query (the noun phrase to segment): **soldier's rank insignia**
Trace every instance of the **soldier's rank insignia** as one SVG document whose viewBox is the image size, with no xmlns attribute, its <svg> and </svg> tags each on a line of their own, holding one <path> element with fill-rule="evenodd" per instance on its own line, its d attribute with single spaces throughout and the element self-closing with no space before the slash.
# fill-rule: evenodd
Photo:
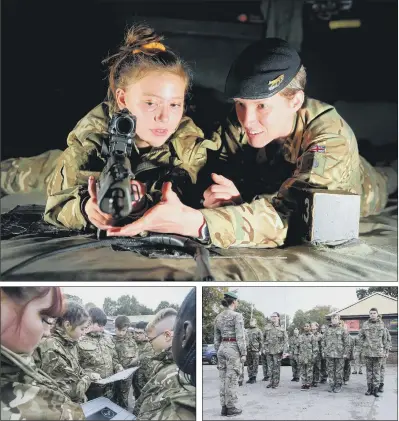
<svg viewBox="0 0 399 421">
<path fill-rule="evenodd" d="M 276 78 L 268 82 L 269 89 L 270 91 L 275 89 L 283 82 L 284 78 L 284 73 Z"/>
</svg>

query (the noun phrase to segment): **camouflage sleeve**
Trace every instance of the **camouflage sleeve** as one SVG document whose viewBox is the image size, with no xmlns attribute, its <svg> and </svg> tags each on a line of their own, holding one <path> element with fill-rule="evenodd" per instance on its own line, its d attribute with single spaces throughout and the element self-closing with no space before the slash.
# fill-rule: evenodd
<svg viewBox="0 0 399 421">
<path fill-rule="evenodd" d="M 103 106 L 99 105 L 78 122 L 74 129 L 69 135 L 67 141 L 68 147 L 59 158 L 51 179 L 49 183 L 47 192 L 48 196 L 43 220 L 59 227 L 82 230 L 92 226 L 86 219 L 82 210 L 89 197 L 87 190 L 89 175 L 98 178 L 105 164 L 105 160 L 101 156 L 101 146 L 103 138 L 107 135 L 107 118 Z"/>
<path fill-rule="evenodd" d="M 314 337 L 312 341 L 313 359 L 316 360 L 319 356 L 319 343 L 316 337 Z"/>
<path fill-rule="evenodd" d="M 214 329 L 214 348 L 217 353 L 220 346 L 221 342 L 221 333 L 217 325 L 216 321 L 215 320 Z"/>
<path fill-rule="evenodd" d="M 123 370 L 123 367 L 119 359 L 118 354 L 115 347 L 114 347 L 112 351 L 112 355 L 113 369 L 114 373 L 116 373 Z"/>
<path fill-rule="evenodd" d="M 246 356 L 247 354 L 247 344 L 245 339 L 244 328 L 244 320 L 242 314 L 238 313 L 237 312 L 235 319 L 235 323 L 236 339 L 237 343 L 240 353 L 241 356 Z"/>
<path fill-rule="evenodd" d="M 387 341 L 387 346 L 386 350 L 387 352 L 391 350 L 392 348 L 392 339 L 389 331 L 386 327 Z"/>
<path fill-rule="evenodd" d="M 288 335 L 286 331 L 284 331 L 283 342 L 284 340 L 283 347 L 283 352 L 287 352 L 289 348 Z"/>
<path fill-rule="evenodd" d="M 263 345 L 263 336 L 261 330 L 259 330 L 258 334 L 259 346 L 259 350 L 262 351 Z"/>
<path fill-rule="evenodd" d="M 350 350 L 350 344 L 349 333 L 344 330 L 342 337 L 343 345 L 343 353 L 346 358 L 349 358 Z"/>
</svg>

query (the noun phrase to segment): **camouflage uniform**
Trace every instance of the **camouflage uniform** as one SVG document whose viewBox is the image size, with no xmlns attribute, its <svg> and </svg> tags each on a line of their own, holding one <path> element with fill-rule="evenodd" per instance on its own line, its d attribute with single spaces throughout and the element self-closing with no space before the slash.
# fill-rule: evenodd
<svg viewBox="0 0 399 421">
<path fill-rule="evenodd" d="M 214 346 L 217 353 L 218 361 L 218 366 L 220 382 L 220 402 L 222 407 L 235 408 L 238 400 L 237 394 L 238 382 L 238 378 L 242 369 L 241 357 L 246 356 L 247 350 L 247 345 L 245 341 L 244 328 L 244 323 L 242 314 L 229 309 L 225 309 L 215 318 L 214 327 Z"/>
<path fill-rule="evenodd" d="M 354 347 L 355 343 L 354 342 L 354 338 L 351 337 L 351 335 L 348 335 L 349 343 L 349 354 L 347 358 L 345 359 L 344 368 L 344 382 L 348 382 L 350 378 L 351 370 L 351 363 L 354 359 Z"/>
<path fill-rule="evenodd" d="M 349 354 L 349 336 L 345 329 L 339 325 L 334 325 L 330 324 L 328 327 L 322 338 L 322 351 L 323 353 L 322 357 L 326 359 L 326 365 L 329 384 L 331 388 L 343 386 L 344 358 Z"/>
<path fill-rule="evenodd" d="M 71 339 L 62 328 L 55 327 L 51 336 L 44 339 L 36 350 L 34 354 L 36 365 L 56 381 L 60 389 L 73 401 L 79 403 L 84 403 L 87 399 L 85 394 L 91 383 L 90 376 L 80 366 L 77 346 L 78 342 Z"/>
<path fill-rule="evenodd" d="M 1 352 L 0 359 L 1 363 L 0 386 L 1 420 L 84 420 L 85 417 L 80 405 L 72 402 L 68 396 L 64 394 L 55 381 L 42 371 L 36 367 L 32 356 L 24 354 L 24 355 L 14 353 L 1 345 Z"/>
<path fill-rule="evenodd" d="M 388 343 L 387 348 L 387 352 L 385 357 L 383 357 L 381 366 L 380 377 L 380 385 L 382 384 L 383 386 L 384 382 L 385 374 L 385 369 L 387 360 L 388 352 L 391 350 L 392 344 L 391 336 L 387 328 L 384 329 L 386 329 L 387 341 Z"/>
<path fill-rule="evenodd" d="M 300 375 L 299 366 L 299 335 L 297 336 L 293 335 L 289 340 L 289 345 L 290 361 L 292 369 L 293 377 L 293 379 L 299 379 L 299 373 Z"/>
<path fill-rule="evenodd" d="M 286 348 L 288 341 L 287 332 L 280 326 L 269 325 L 271 326 L 266 327 L 264 334 L 264 343 L 267 350 L 267 362 L 271 377 L 270 382 L 270 387 L 275 387 L 279 386 L 280 376 L 281 359 L 285 348 Z"/>
<path fill-rule="evenodd" d="M 283 245 L 286 238 L 290 213 L 298 207 L 294 197 L 296 189 L 314 187 L 345 191 L 361 195 L 361 215 L 366 216 L 379 213 L 385 206 L 388 198 L 387 177 L 383 172 L 373 168 L 366 160 L 359 156 L 357 141 L 351 129 L 332 106 L 307 97 L 294 122 L 292 135 L 280 142 L 276 140 L 264 148 L 258 149 L 249 146 L 247 135 L 238 122 L 234 109 L 231 115 L 212 137 L 222 143 L 222 148 L 215 154 L 210 154 L 208 161 L 209 169 L 205 168 L 202 173 L 218 172 L 231 179 L 241 193 L 244 203 L 237 206 L 226 206 L 221 208 L 201 210 L 207 222 L 212 244 L 219 247 L 248 247 L 271 248 Z"/>
<path fill-rule="evenodd" d="M 263 345 L 261 358 L 262 360 L 263 375 L 264 375 L 263 381 L 264 379 L 265 381 L 269 379 L 271 374 L 270 371 L 270 366 L 268 366 L 268 362 L 267 355 L 269 351 L 269 348 L 267 344 L 263 341 Z M 266 325 L 265 330 L 263 333 L 263 339 L 265 338 L 265 332 L 267 328 L 268 330 L 269 325 Z"/>
<path fill-rule="evenodd" d="M 78 343 L 79 362 L 83 369 L 90 375 L 93 373 L 97 373 L 103 378 L 108 377 L 124 369 L 119 362 L 114 343 L 109 335 L 105 334 L 102 332 L 90 332 L 81 339 Z M 104 396 L 114 401 L 114 383 L 103 385 L 92 383 L 86 394 L 89 401 L 90 400 L 100 396 Z"/>
<path fill-rule="evenodd" d="M 309 331 L 300 335 L 298 343 L 299 354 L 298 358 L 302 383 L 304 385 L 311 385 L 313 381 L 314 366 L 314 362 L 318 356 L 319 350 L 319 346 L 317 338 L 313 333 Z"/>
<path fill-rule="evenodd" d="M 120 363 L 124 369 L 135 367 L 138 363 L 138 348 L 131 332 L 127 332 L 125 336 L 114 336 L 112 337 L 118 357 Z M 130 389 L 132 386 L 132 380 L 133 374 L 126 379 L 115 383 L 115 400 L 118 405 L 126 409 L 128 408 L 128 398 Z"/>
<path fill-rule="evenodd" d="M 359 374 L 362 374 L 362 366 L 364 363 L 364 361 L 362 353 L 360 340 L 358 334 L 354 339 L 354 372 L 352 373 L 357 374 L 359 371 Z"/>
<path fill-rule="evenodd" d="M 171 349 L 162 352 L 153 357 L 154 365 L 151 377 L 144 387 L 140 396 L 135 405 L 133 412 L 139 420 L 195 420 L 196 409 L 195 387 L 185 381 L 183 376 L 179 375 L 179 370 L 173 360 Z"/>
<path fill-rule="evenodd" d="M 386 329 L 381 319 L 373 320 L 370 319 L 364 323 L 359 333 L 359 338 L 361 343 L 363 355 L 365 359 L 367 378 L 367 382 L 369 386 L 374 388 L 374 390 L 379 387 L 380 381 L 380 375 L 383 359 L 387 353 L 389 348 L 388 338 L 386 333 Z"/>
<path fill-rule="evenodd" d="M 250 327 L 247 331 L 248 336 L 247 355 L 247 370 L 249 378 L 256 378 L 258 370 L 259 362 L 259 353 L 262 349 L 262 345 L 263 339 L 261 330 L 257 327 Z"/>
<path fill-rule="evenodd" d="M 244 372 L 245 364 L 246 363 L 242 362 L 242 365 L 238 380 L 239 381 L 239 385 L 243 385 L 242 384 L 244 380 Z M 247 344 L 249 343 L 249 339 L 247 329 L 244 329 L 245 343 Z"/>
<path fill-rule="evenodd" d="M 318 351 L 313 361 L 313 383 L 317 383 L 320 382 L 321 361 L 321 344 L 322 336 L 320 332 L 313 333 L 313 334 L 317 342 L 317 347 Z"/>
<path fill-rule="evenodd" d="M 322 346 L 323 342 L 322 339 L 324 335 L 325 334 L 321 333 L 322 337 L 320 343 L 321 362 L 320 367 L 321 383 L 325 383 L 326 381 L 328 376 L 327 375 L 326 362 L 326 358 L 323 357 L 323 351 Z"/>
<path fill-rule="evenodd" d="M 133 393 L 136 400 L 140 397 L 141 391 L 149 379 L 154 365 L 153 358 L 155 354 L 152 346 L 148 341 L 138 342 L 137 340 L 138 356 L 139 360 L 138 362 L 139 368 L 134 372 L 132 381 L 133 385 Z"/>
</svg>

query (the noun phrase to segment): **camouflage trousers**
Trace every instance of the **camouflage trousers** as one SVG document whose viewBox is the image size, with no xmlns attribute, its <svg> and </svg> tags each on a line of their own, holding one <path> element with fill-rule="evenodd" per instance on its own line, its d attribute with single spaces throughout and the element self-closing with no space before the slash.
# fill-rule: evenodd
<svg viewBox="0 0 399 421">
<path fill-rule="evenodd" d="M 351 370 L 351 360 L 347 359 L 345 359 L 344 368 L 344 382 L 348 382 L 350 378 Z"/>
<path fill-rule="evenodd" d="M 266 377 L 270 376 L 270 367 L 268 365 L 267 354 L 264 354 L 262 353 L 261 357 L 263 373 L 264 377 Z"/>
<path fill-rule="evenodd" d="M 326 360 L 327 359 L 323 358 L 321 360 L 321 366 L 320 370 L 321 380 L 326 380 L 328 376 L 327 375 Z"/>
<path fill-rule="evenodd" d="M 381 364 L 380 377 L 380 383 L 384 383 L 385 373 L 386 364 L 387 360 L 387 357 L 383 357 L 382 360 Z"/>
<path fill-rule="evenodd" d="M 1 191 L 6 194 L 27 193 L 41 191 L 46 191 L 47 187 L 62 151 L 60 150 L 50 150 L 37 156 L 25 158 L 11 158 L 1 162 L 0 167 L 1 175 L 0 179 Z"/>
<path fill-rule="evenodd" d="M 316 358 L 313 362 L 313 382 L 320 382 L 321 361 L 321 359 L 320 358 Z"/>
<path fill-rule="evenodd" d="M 256 378 L 258 372 L 259 360 L 259 352 L 257 351 L 247 351 L 247 368 L 248 376 L 249 378 L 254 377 Z"/>
<path fill-rule="evenodd" d="M 326 358 L 326 365 L 329 385 L 333 386 L 343 385 L 344 365 L 345 362 L 344 358 Z"/>
<path fill-rule="evenodd" d="M 132 379 L 133 375 L 128 378 L 127 379 L 116 382 L 115 383 L 115 397 L 114 401 L 120 406 L 125 409 L 128 409 L 128 398 L 130 390 L 132 386 Z"/>
<path fill-rule="evenodd" d="M 301 363 L 299 365 L 300 373 L 302 384 L 310 385 L 313 381 L 314 366 L 313 363 L 307 363 L 309 364 Z"/>
<path fill-rule="evenodd" d="M 381 357 L 365 357 L 365 361 L 367 378 L 367 384 L 371 384 L 375 387 L 379 386 L 380 382 L 380 380 L 381 366 L 383 362 L 383 358 Z"/>
<path fill-rule="evenodd" d="M 268 367 L 270 370 L 270 384 L 273 386 L 277 386 L 279 385 L 280 377 L 280 371 L 282 354 L 267 354 L 267 361 Z"/>
<path fill-rule="evenodd" d="M 364 365 L 364 359 L 361 353 L 355 353 L 354 356 L 355 357 L 354 364 L 354 370 L 358 372 L 361 371 L 362 365 Z"/>
<path fill-rule="evenodd" d="M 243 382 L 244 380 L 244 373 L 245 363 L 242 363 L 241 368 L 241 369 L 238 379 L 239 382 Z"/>
<path fill-rule="evenodd" d="M 290 360 L 292 371 L 293 378 L 299 378 L 300 374 L 300 369 L 297 355 L 294 355 Z"/>
<path fill-rule="evenodd" d="M 224 344 L 223 341 L 217 353 L 218 363 L 217 367 L 219 371 L 220 386 L 219 393 L 221 406 L 226 406 L 227 408 L 231 408 L 235 407 L 238 401 L 237 391 L 238 393 L 238 381 L 242 367 L 239 350 L 236 344 Z"/>
</svg>

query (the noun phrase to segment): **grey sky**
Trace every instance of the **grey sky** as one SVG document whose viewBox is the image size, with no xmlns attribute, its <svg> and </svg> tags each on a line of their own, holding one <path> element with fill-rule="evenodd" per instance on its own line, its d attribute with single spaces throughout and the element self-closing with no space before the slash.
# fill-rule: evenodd
<svg viewBox="0 0 399 421">
<path fill-rule="evenodd" d="M 255 308 L 261 311 L 267 316 L 275 311 L 289 315 L 292 319 L 297 309 L 306 311 L 318 305 L 330 305 L 339 309 L 352 304 L 357 301 L 356 289 L 361 287 L 327 287 L 323 286 L 301 287 L 278 287 L 271 286 L 269 287 L 247 287 L 229 288 L 231 291 L 237 289 L 239 298 L 254 304 Z"/>
<path fill-rule="evenodd" d="M 172 304 L 174 303 L 180 305 L 192 287 L 180 287 L 176 286 L 160 287 L 124 287 L 114 286 L 110 287 L 95 286 L 91 287 L 61 287 L 64 293 L 78 296 L 82 299 L 84 303 L 92 302 L 101 308 L 107 296 L 116 301 L 121 295 L 134 295 L 141 304 L 153 309 L 162 301 L 167 301 Z"/>
</svg>

